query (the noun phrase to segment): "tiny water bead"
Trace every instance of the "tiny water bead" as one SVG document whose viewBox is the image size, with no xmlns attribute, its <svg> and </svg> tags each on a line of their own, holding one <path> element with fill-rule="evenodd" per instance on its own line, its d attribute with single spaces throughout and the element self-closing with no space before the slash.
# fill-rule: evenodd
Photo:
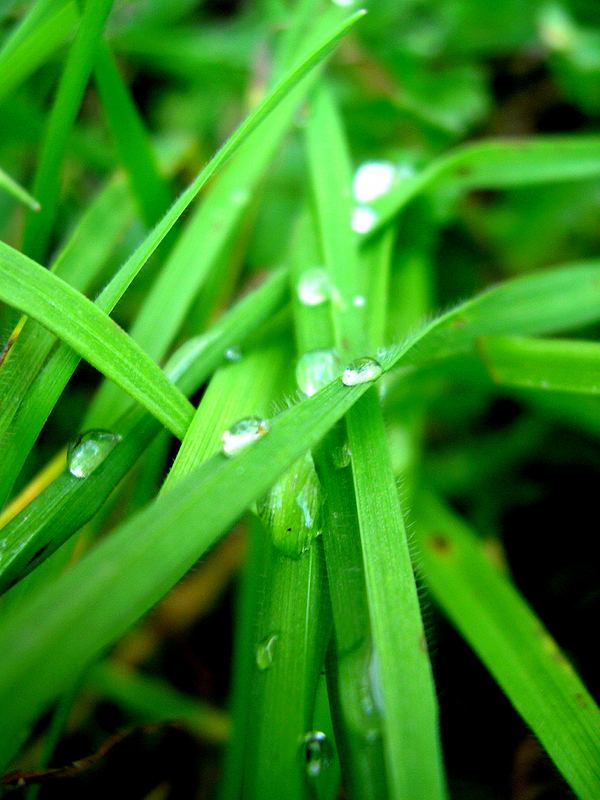
<svg viewBox="0 0 600 800">
<path fill-rule="evenodd" d="M 357 307 L 364 307 L 366 303 L 366 298 L 362 295 L 356 295 L 353 299 L 352 301 L 354 306 Z"/>
<path fill-rule="evenodd" d="M 337 354 L 334 349 L 318 349 L 305 353 L 299 360 L 296 367 L 296 377 L 297 383 L 302 392 L 308 397 L 312 396 L 329 383 L 339 374 L 340 366 Z"/>
<path fill-rule="evenodd" d="M 351 7 L 356 4 L 356 0 L 332 0 L 333 4 L 342 7 Z"/>
<path fill-rule="evenodd" d="M 69 443 L 67 453 L 67 464 L 69 472 L 76 478 L 86 478 L 98 467 L 121 440 L 121 435 L 105 430 L 98 429 L 85 432 L 78 436 Z"/>
<path fill-rule="evenodd" d="M 256 663 L 258 668 L 262 671 L 269 669 L 273 664 L 277 642 L 279 638 L 277 634 L 271 634 L 259 643 L 256 650 Z"/>
<path fill-rule="evenodd" d="M 347 442 L 342 445 L 333 449 L 331 455 L 334 466 L 337 469 L 344 469 L 350 465 L 352 457 L 352 453 L 348 443 Z"/>
<path fill-rule="evenodd" d="M 234 345 L 227 348 L 224 352 L 224 356 L 227 361 L 232 362 L 239 362 L 242 358 L 242 354 L 241 349 L 238 345 Z"/>
<path fill-rule="evenodd" d="M 354 176 L 352 188 L 355 199 L 360 203 L 368 203 L 376 199 L 389 191 L 393 184 L 396 176 L 396 168 L 394 164 L 386 161 L 368 161 L 361 165 L 357 170 Z"/>
<path fill-rule="evenodd" d="M 268 432 L 270 428 L 268 420 L 257 417 L 248 417 L 240 420 L 234 424 L 222 434 L 222 450 L 225 456 L 229 457 L 233 457 L 256 441 L 264 437 Z"/>
<path fill-rule="evenodd" d="M 352 227 L 353 231 L 359 234 L 365 234 L 371 231 L 378 221 L 378 216 L 374 209 L 366 206 L 358 206 L 353 210 L 352 219 Z"/>
<path fill-rule="evenodd" d="M 332 293 L 331 283 L 327 271 L 321 267 L 315 267 L 309 269 L 302 273 L 297 285 L 297 294 L 299 299 L 302 304 L 310 306 L 317 306 L 322 304 L 331 299 Z"/>
<path fill-rule="evenodd" d="M 351 362 L 344 371 L 342 377 L 342 383 L 347 386 L 352 386 L 372 382 L 379 378 L 383 371 L 381 364 L 373 358 L 369 357 L 362 357 Z"/>
<path fill-rule="evenodd" d="M 320 731 L 312 731 L 304 735 L 303 744 L 307 775 L 311 778 L 316 778 L 322 774 L 332 763 L 334 756 L 334 752 L 333 747 L 326 734 Z"/>
</svg>

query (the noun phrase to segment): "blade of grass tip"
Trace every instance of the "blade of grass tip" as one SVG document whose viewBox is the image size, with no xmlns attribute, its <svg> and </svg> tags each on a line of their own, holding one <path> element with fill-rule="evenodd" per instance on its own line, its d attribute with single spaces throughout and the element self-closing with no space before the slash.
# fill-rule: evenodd
<svg viewBox="0 0 600 800">
<path fill-rule="evenodd" d="M 0 188 L 10 194 L 16 199 L 26 205 L 32 210 L 36 212 L 40 210 L 40 203 L 33 197 L 16 181 L 9 175 L 4 170 L 0 169 Z"/>
<path fill-rule="evenodd" d="M 133 205 L 123 180 L 112 180 L 98 195 L 81 217 L 71 236 L 51 267 L 53 272 L 74 287 L 83 292 L 97 279 L 117 241 L 132 224 L 134 218 Z M 2 402 L 0 409 L 0 447 L 6 454 L 5 464 L 0 466 L 0 486 L 10 488 L 11 483 L 6 474 L 6 469 L 20 469 L 19 458 L 12 462 L 8 448 L 12 448 L 18 438 L 14 430 L 7 434 L 11 422 L 56 341 L 53 335 L 34 320 L 23 317 L 5 346 L 7 356 L 0 362 L 0 395 Z M 10 354 L 11 362 L 7 369 L 7 358 Z M 4 492 L 0 488 L 0 498 Z"/>
<path fill-rule="evenodd" d="M 479 341 L 479 353 L 492 379 L 496 384 L 544 390 L 596 395 L 600 393 L 600 344 L 596 342 L 568 340 L 548 340 L 518 337 L 485 337 Z"/>
<path fill-rule="evenodd" d="M 124 274 L 129 282 L 173 224 L 171 213 L 179 203 L 177 215 L 181 214 L 216 170 L 239 147 L 239 151 L 219 179 L 209 190 L 203 202 L 193 216 L 151 290 L 131 330 L 131 335 L 149 354 L 158 360 L 165 354 L 201 286 L 214 268 L 247 210 L 247 204 L 282 140 L 315 76 L 310 76 L 294 89 L 303 76 L 326 55 L 322 42 L 330 40 L 330 48 L 344 34 L 337 34 L 331 40 L 333 25 L 319 25 L 319 40 L 311 49 L 305 44 L 300 68 L 286 74 L 245 122 L 246 133 L 240 128 L 215 156 L 216 163 L 210 162 L 155 229 L 158 237 L 145 254 L 141 247 L 124 266 Z M 127 401 L 112 385 L 106 384 L 102 388 L 86 420 L 86 426 L 97 426 L 107 417 L 110 409 L 124 410 Z M 154 322 L 168 301 L 170 313 L 159 330 Z M 104 297 L 112 307 L 115 292 L 106 291 Z M 119 298 L 129 284 L 120 283 L 116 294 Z M 202 242 L 202 262 L 198 265 L 198 242 Z M 165 231 L 158 230 L 165 223 Z M 290 97 L 284 97 L 289 89 Z"/>
<path fill-rule="evenodd" d="M 0 103 L 4 100 L 41 66 L 45 64 L 76 28 L 78 20 L 78 14 L 75 2 L 47 2 L 43 1 L 31 8 L 5 42 L 0 53 L 0 73 L 2 77 L 0 84 Z M 52 14 L 40 15 L 36 9 L 41 5 L 52 6 Z"/>
<path fill-rule="evenodd" d="M 142 722 L 177 721 L 182 723 L 191 731 L 204 741 L 220 744 L 228 740 L 230 729 L 229 721 L 226 714 L 220 710 L 178 691 L 164 681 L 126 669 L 108 661 L 104 661 L 93 666 L 87 674 L 84 688 L 100 694 L 102 698 L 116 704 Z"/>
<path fill-rule="evenodd" d="M 335 380 L 328 388 L 273 419 L 268 434 L 232 459 L 218 453 L 163 494 L 153 504 L 115 531 L 73 568 L 32 595 L 0 620 L 0 645 L 5 656 L 0 665 L 0 699 L 3 709 L 3 723 L 0 733 L 1 765 L 8 763 L 18 745 L 18 733 L 90 662 L 160 598 L 243 512 L 254 500 L 263 495 L 279 476 L 320 439 L 364 392 L 365 386 L 348 387 Z"/>
<path fill-rule="evenodd" d="M 122 439 L 97 469 L 83 479 L 66 472 L 55 481 L 20 514 L 2 529 L 3 549 L 0 561 L 0 592 L 9 587 L 38 566 L 94 515 L 121 479 L 130 469 L 161 428 L 154 418 L 135 409 L 112 423 L 112 428 Z M 274 313 L 286 297 L 287 276 L 281 271 L 223 316 L 207 334 L 185 344 L 173 355 L 165 369 L 170 378 L 175 381 L 186 395 L 192 395 L 223 360 L 223 353 L 227 347 L 244 340 L 257 327 Z"/>
<path fill-rule="evenodd" d="M 597 733 L 600 728 L 600 712 L 576 673 L 552 638 L 507 577 L 498 571 L 484 554 L 479 541 L 462 520 L 452 513 L 433 495 L 420 497 L 418 505 L 416 532 L 424 578 L 440 606 L 481 659 L 545 748 L 578 797 L 592 799 L 600 792 L 600 747 Z"/>
<path fill-rule="evenodd" d="M 429 660 L 423 645 L 424 635 L 415 583 L 403 519 L 390 460 L 384 424 L 376 392 L 372 389 L 347 413 L 346 422 L 354 488 L 345 501 L 349 505 L 355 503 L 372 638 L 372 650 L 369 661 L 369 684 L 375 706 L 380 715 L 390 797 L 445 797 L 445 784 L 438 727 L 437 704 Z M 365 314 L 384 314 L 382 309 L 352 302 L 360 286 L 360 264 L 354 238 L 349 234 L 352 211 L 350 192 L 352 174 L 342 125 L 331 96 L 322 89 L 316 96 L 307 131 L 308 150 L 326 266 L 336 291 L 343 300 L 331 305 L 338 343 L 356 355 L 367 346 Z M 378 362 L 373 361 L 374 376 L 381 372 Z"/>
<path fill-rule="evenodd" d="M 585 179 L 600 174 L 600 137 L 594 136 L 560 137 L 534 137 L 527 140 L 491 140 L 465 145 L 435 160 L 419 173 L 411 177 L 398 177 L 389 191 L 365 207 L 371 224 L 364 233 L 370 235 L 388 223 L 404 209 L 407 204 L 420 194 L 443 185 L 456 188 L 461 191 L 476 189 L 501 189 L 519 186 Z"/>
<path fill-rule="evenodd" d="M 143 122 L 127 87 L 122 78 L 114 58 L 106 42 L 101 41 L 98 47 L 95 69 L 95 78 L 111 132 L 120 158 L 128 174 L 133 194 L 140 209 L 141 215 L 148 226 L 154 224 L 168 206 L 170 201 L 170 192 L 166 182 L 162 177 Z"/>
<path fill-rule="evenodd" d="M 69 52 L 48 122 L 35 175 L 33 193 L 39 200 L 42 210 L 34 216 L 29 215 L 24 229 L 23 250 L 36 260 L 44 260 L 56 216 L 60 189 L 60 176 L 69 136 L 73 127 L 94 62 L 98 43 L 113 4 L 113 0 L 89 0 L 85 5 L 78 30 Z"/>
<path fill-rule="evenodd" d="M 193 414 L 193 408 L 152 359 L 95 304 L 43 267 L 4 244 L 0 242 L 0 298 L 43 324 L 94 366 L 121 386 L 178 437 L 182 438 Z"/>
</svg>

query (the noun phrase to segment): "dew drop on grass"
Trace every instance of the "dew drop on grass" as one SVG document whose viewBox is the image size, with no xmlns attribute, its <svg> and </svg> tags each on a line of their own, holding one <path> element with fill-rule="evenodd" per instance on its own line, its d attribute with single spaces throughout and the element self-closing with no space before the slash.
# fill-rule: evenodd
<svg viewBox="0 0 600 800">
<path fill-rule="evenodd" d="M 299 299 L 302 304 L 310 306 L 317 306 L 322 304 L 331 299 L 332 293 L 331 283 L 327 271 L 321 267 L 315 267 L 305 271 L 300 277 L 297 286 L 297 294 Z"/>
<path fill-rule="evenodd" d="M 302 392 L 308 397 L 312 396 L 329 383 L 339 374 L 339 361 L 334 349 L 317 349 L 305 353 L 299 360 L 296 367 L 296 377 L 297 383 Z"/>
<path fill-rule="evenodd" d="M 261 671 L 265 671 L 271 667 L 274 661 L 276 645 L 279 638 L 277 634 L 271 634 L 259 643 L 256 650 L 256 664 Z"/>
<path fill-rule="evenodd" d="M 352 188 L 355 199 L 360 203 L 368 203 L 376 199 L 389 191 L 393 184 L 396 176 L 396 168 L 393 163 L 385 161 L 368 161 L 359 166 L 354 175 Z"/>
<path fill-rule="evenodd" d="M 379 378 L 383 371 L 381 364 L 376 360 L 370 357 L 362 357 L 351 362 L 343 372 L 342 383 L 347 386 L 353 386 L 374 381 Z"/>
<path fill-rule="evenodd" d="M 248 417 L 240 420 L 234 424 L 222 434 L 222 450 L 225 456 L 229 457 L 233 457 L 259 439 L 265 436 L 268 432 L 270 428 L 269 421 L 258 417 Z"/>
<path fill-rule="evenodd" d="M 347 442 L 342 445 L 333 449 L 331 456 L 335 468 L 340 469 L 347 468 L 350 464 L 352 455 L 351 450 Z"/>
<path fill-rule="evenodd" d="M 333 4 L 342 7 L 350 7 L 354 5 L 356 1 L 357 0 L 332 0 Z"/>
<path fill-rule="evenodd" d="M 352 229 L 359 234 L 365 234 L 372 230 L 378 220 L 378 216 L 374 209 L 364 206 L 359 206 L 354 209 L 352 215 Z"/>
<path fill-rule="evenodd" d="M 224 352 L 224 356 L 227 361 L 232 362 L 239 362 L 242 357 L 242 353 L 240 347 L 236 345 L 234 345 L 227 348 Z"/>
<path fill-rule="evenodd" d="M 334 754 L 333 748 L 326 734 L 320 731 L 311 731 L 306 734 L 303 739 L 304 753 L 307 774 L 311 778 L 316 778 L 322 774 L 331 764 L 333 760 Z"/>
<path fill-rule="evenodd" d="M 352 301 L 354 306 L 357 307 L 364 307 L 366 303 L 366 298 L 362 295 L 356 295 L 353 299 Z"/>
<path fill-rule="evenodd" d="M 91 430 L 79 435 L 69 443 L 67 454 L 67 464 L 69 472 L 75 477 L 80 478 L 88 477 L 104 460 L 122 438 L 119 434 L 104 430 Z"/>
</svg>

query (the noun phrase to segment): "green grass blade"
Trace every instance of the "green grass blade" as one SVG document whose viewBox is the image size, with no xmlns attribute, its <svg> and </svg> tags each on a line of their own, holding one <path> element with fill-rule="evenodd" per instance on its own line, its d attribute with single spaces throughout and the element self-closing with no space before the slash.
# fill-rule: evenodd
<svg viewBox="0 0 600 800">
<path fill-rule="evenodd" d="M 97 47 L 106 21 L 113 5 L 113 0 L 90 0 L 85 5 L 78 31 L 70 50 L 60 82 L 44 138 L 34 181 L 33 193 L 38 198 L 42 208 L 41 212 L 27 219 L 24 234 L 24 249 L 34 260 L 44 260 L 57 212 L 57 205 L 60 189 L 60 174 L 69 138 L 95 58 Z"/>
<path fill-rule="evenodd" d="M 142 120 L 120 73 L 109 47 L 103 41 L 99 44 L 95 67 L 95 77 L 101 99 L 120 159 L 128 174 L 133 193 L 145 222 L 150 226 L 163 214 L 170 201 L 170 191 L 160 172 Z"/>
<path fill-rule="evenodd" d="M 386 194 L 374 201 L 371 205 L 377 216 L 377 221 L 371 231 L 377 230 L 388 222 L 418 195 L 443 186 L 449 186 L 462 191 L 476 189 L 501 189 L 519 186 L 583 179 L 600 175 L 600 138 L 596 136 L 558 137 L 534 138 L 526 140 L 491 140 L 465 145 L 435 160 L 421 172 L 414 176 L 397 180 L 394 186 Z"/>
<path fill-rule="evenodd" d="M 496 384 L 551 391 L 571 392 L 582 394 L 600 394 L 600 344 L 595 342 L 568 340 L 546 340 L 516 337 L 486 337 L 479 342 L 479 350 L 482 360 L 492 379 Z"/>
<path fill-rule="evenodd" d="M 0 622 L 0 643 L 5 656 L 0 667 L 0 701 L 4 710 L 0 740 L 3 765 L 12 757 L 19 733 L 99 652 L 121 635 L 171 587 L 256 498 L 260 497 L 307 449 L 312 447 L 366 390 L 365 386 L 346 387 L 336 381 L 320 393 L 274 419 L 269 434 L 232 460 L 218 454 L 173 487 L 100 544 L 74 568 L 26 599 L 20 607 L 13 610 Z"/>
<path fill-rule="evenodd" d="M 42 5 L 52 6 L 52 13 L 41 17 L 35 7 L 31 9 L 5 43 L 0 54 L 0 73 L 2 77 L 0 84 L 0 103 L 8 96 L 25 80 L 51 57 L 76 28 L 79 17 L 76 2 L 63 2 L 55 3 L 51 1 Z"/>
<path fill-rule="evenodd" d="M 428 656 L 422 645 L 424 635 L 403 520 L 390 461 L 382 416 L 376 394 L 369 392 L 349 413 L 346 420 L 354 486 L 342 503 L 347 506 L 355 503 L 361 552 L 358 566 L 364 570 L 369 620 L 371 625 L 372 651 L 369 656 L 369 681 L 374 705 L 381 716 L 381 727 L 389 785 L 389 796 L 394 798 L 417 797 L 439 798 L 445 795 L 444 780 L 438 729 L 437 706 Z M 365 315 L 382 316 L 385 304 L 368 306 L 353 302 L 363 289 L 355 240 L 349 233 L 352 209 L 350 196 L 351 170 L 342 126 L 331 98 L 322 90 L 315 99 L 307 132 L 308 152 L 325 263 L 338 295 L 331 304 L 337 343 L 341 353 L 346 348 L 355 356 L 368 354 Z M 330 569 L 330 585 L 336 580 Z"/>
<path fill-rule="evenodd" d="M 94 515 L 121 479 L 130 469 L 161 428 L 151 416 L 142 414 L 139 409 L 112 423 L 112 428 L 122 436 L 122 440 L 95 471 L 85 479 L 78 479 L 66 472 L 2 529 L 3 548 L 0 563 L 0 591 L 4 591 L 38 566 Z M 186 343 L 173 355 L 165 369 L 167 374 L 186 395 L 193 394 L 223 360 L 223 353 L 227 347 L 242 341 L 280 306 L 286 295 L 285 275 L 276 275 L 221 318 L 208 334 Z M 213 431 L 213 446 L 218 443 L 218 431 Z M 228 419 L 222 422 L 223 428 L 232 420 Z M 235 412 L 243 415 L 244 409 Z M 247 397 L 244 392 L 237 397 Z"/>
<path fill-rule="evenodd" d="M 4 170 L 0 169 L 0 188 L 10 194 L 19 201 L 25 204 L 32 210 L 36 212 L 40 210 L 40 203 L 33 197 L 16 181 L 9 175 Z"/>
<path fill-rule="evenodd" d="M 444 611 L 479 656 L 538 738 L 579 797 L 591 800 L 600 793 L 600 749 L 599 744 L 600 714 L 588 692 L 554 641 L 514 587 L 486 558 L 475 536 L 462 521 L 430 496 L 419 501 L 416 528 L 424 577 L 434 596 Z"/>
<path fill-rule="evenodd" d="M 158 367 L 135 342 L 93 303 L 47 270 L 6 245 L 0 243 L 0 298 L 42 323 L 107 376 L 114 380 L 176 435 L 182 438 L 193 414 L 193 408 Z"/>
<path fill-rule="evenodd" d="M 109 662 L 105 661 L 93 666 L 86 676 L 85 689 L 89 689 L 123 708 L 141 722 L 177 721 L 181 722 L 194 733 L 206 741 L 218 744 L 227 740 L 229 733 L 229 720 L 223 712 L 182 693 L 160 680 L 125 669 Z"/>
</svg>

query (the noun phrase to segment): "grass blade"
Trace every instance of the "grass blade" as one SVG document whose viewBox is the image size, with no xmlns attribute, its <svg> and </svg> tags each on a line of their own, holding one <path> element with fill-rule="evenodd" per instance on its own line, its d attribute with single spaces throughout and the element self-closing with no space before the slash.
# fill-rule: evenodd
<svg viewBox="0 0 600 800">
<path fill-rule="evenodd" d="M 182 438 L 193 414 L 193 408 L 158 367 L 135 342 L 93 303 L 47 270 L 6 245 L 0 243 L 0 298 L 41 322 L 104 374 L 114 380 L 176 435 Z"/>
<path fill-rule="evenodd" d="M 516 337 L 487 337 L 480 340 L 479 349 L 482 360 L 492 379 L 496 384 L 551 391 L 571 392 L 582 394 L 600 394 L 600 344 L 595 342 L 568 340 L 546 340 Z"/>
<path fill-rule="evenodd" d="M 27 219 L 24 234 L 24 249 L 34 260 L 44 260 L 57 211 L 57 204 L 60 188 L 60 173 L 68 142 L 68 138 L 73 126 L 94 61 L 97 47 L 106 21 L 113 5 L 113 0 L 90 0 L 85 5 L 77 34 L 69 52 L 47 127 L 36 172 L 33 191 L 42 206 L 41 212 Z"/>
<path fill-rule="evenodd" d="M 600 713 L 579 678 L 554 641 L 514 587 L 485 557 L 476 538 L 462 521 L 431 497 L 421 498 L 418 507 L 416 528 L 424 576 L 438 603 L 479 656 L 538 738 L 579 797 L 591 800 L 600 792 L 600 750 L 598 736 Z"/>
<path fill-rule="evenodd" d="M 33 197 L 17 182 L 7 174 L 4 170 L 0 169 L 0 188 L 12 195 L 15 198 L 26 205 L 32 210 L 36 212 L 40 210 L 40 203 Z"/>
</svg>

